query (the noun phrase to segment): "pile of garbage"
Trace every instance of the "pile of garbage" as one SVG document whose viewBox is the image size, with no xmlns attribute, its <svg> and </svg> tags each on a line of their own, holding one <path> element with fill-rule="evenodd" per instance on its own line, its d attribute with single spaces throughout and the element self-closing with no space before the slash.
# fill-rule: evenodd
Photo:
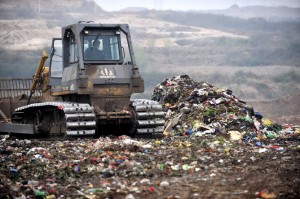
<svg viewBox="0 0 300 199">
<path fill-rule="evenodd" d="M 246 142 L 261 140 L 267 138 L 273 138 L 295 133 L 300 132 L 298 126 L 273 124 L 269 119 L 264 119 L 262 115 L 258 112 L 254 111 L 254 109 L 245 102 L 234 96 L 232 91 L 228 89 L 220 89 L 206 82 L 194 80 L 187 75 L 181 75 L 166 80 L 156 86 L 153 92 L 152 99 L 164 105 L 168 111 L 166 117 L 168 120 L 167 127 L 164 133 L 167 136 L 181 135 L 182 136 L 201 136 L 205 134 L 222 134 L 229 137 L 233 140 L 238 140 L 242 139 Z"/>
</svg>

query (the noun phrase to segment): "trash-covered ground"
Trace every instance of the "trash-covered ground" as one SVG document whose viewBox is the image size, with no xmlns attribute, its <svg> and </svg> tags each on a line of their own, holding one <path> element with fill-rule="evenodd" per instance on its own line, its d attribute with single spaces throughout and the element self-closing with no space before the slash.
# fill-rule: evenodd
<svg viewBox="0 0 300 199">
<path fill-rule="evenodd" d="M 163 82 L 156 87 L 153 94 L 153 99 L 158 101 L 166 107 L 167 113 L 166 129 L 163 138 L 149 139 L 124 136 L 115 137 L 111 136 L 97 139 L 81 139 L 60 141 L 20 140 L 3 136 L 0 142 L 0 198 L 45 198 L 49 199 L 60 198 L 124 198 L 128 199 L 141 198 L 221 198 L 300 198 L 300 129 L 298 125 L 284 124 L 276 124 L 265 118 L 261 114 L 233 95 L 233 92 L 227 89 L 219 89 L 204 82 L 197 82 L 186 76 L 176 76 Z"/>
<path fill-rule="evenodd" d="M 1 156 L 0 173 L 0 198 L 121 198 L 234 198 L 300 198 L 300 172 L 299 168 L 300 158 L 299 134 L 282 138 L 264 139 L 259 146 L 251 142 L 235 141 L 230 141 L 221 136 L 205 135 L 201 137 L 197 136 L 174 137 L 159 139 L 133 139 L 125 136 L 112 138 L 86 139 L 67 141 L 9 140 L 2 140 L 0 150 Z"/>
</svg>

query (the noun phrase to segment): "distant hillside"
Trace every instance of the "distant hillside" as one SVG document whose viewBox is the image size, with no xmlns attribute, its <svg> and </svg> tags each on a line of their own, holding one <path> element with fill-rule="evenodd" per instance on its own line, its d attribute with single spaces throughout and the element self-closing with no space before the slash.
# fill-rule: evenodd
<svg viewBox="0 0 300 199">
<path fill-rule="evenodd" d="M 261 18 L 271 22 L 279 22 L 283 21 L 300 22 L 300 8 L 282 7 L 276 7 L 256 6 L 252 6 L 240 7 L 237 5 L 233 5 L 227 9 L 219 10 L 191 10 L 186 12 L 191 13 L 207 13 L 224 16 L 234 17 L 244 19 Z M 149 9 L 142 7 L 130 7 L 119 10 L 118 12 L 143 12 L 149 10 Z"/>
<path fill-rule="evenodd" d="M 235 17 L 244 18 L 242 19 L 258 18 L 262 18 L 268 21 L 274 21 L 272 22 L 283 21 L 300 21 L 300 8 L 280 7 L 272 7 L 258 6 L 254 6 L 240 7 L 236 5 L 234 5 L 229 8 L 224 10 L 213 10 L 201 11 L 201 13 L 209 13 L 228 16 Z M 197 12 L 199 11 L 194 11 Z"/>
<path fill-rule="evenodd" d="M 149 9 L 142 7 L 129 7 L 122 9 L 117 12 L 142 12 L 150 10 Z"/>
<path fill-rule="evenodd" d="M 74 12 L 79 13 L 95 13 L 104 12 L 94 1 L 82 0 L 70 0 L 72 1 L 54 0 L 49 1 L 43 0 L 20 0 L 16 1 L 8 0 L 0 0 L 0 19 L 23 19 L 42 18 L 51 20 L 63 17 L 65 13 L 70 13 Z"/>
<path fill-rule="evenodd" d="M 177 49 L 178 51 L 184 47 L 190 47 L 185 49 L 183 58 L 184 62 L 188 62 L 193 64 L 220 65 L 248 66 L 271 65 L 285 65 L 300 66 L 300 22 L 268 22 L 262 18 L 245 19 L 205 13 L 166 11 L 151 11 L 138 14 L 142 18 L 149 19 L 153 19 L 175 23 L 179 25 L 178 29 L 173 29 L 173 38 L 177 38 L 176 43 L 182 47 Z M 190 27 L 195 28 L 203 28 L 216 30 L 242 36 L 247 39 L 239 37 L 219 37 L 213 38 L 208 36 L 205 40 L 194 38 L 187 38 L 180 32 L 186 32 L 186 35 L 191 32 Z M 198 52 L 196 56 L 191 55 L 194 51 Z M 179 61 L 177 55 L 174 60 Z M 174 47 L 172 50 L 176 50 Z"/>
</svg>

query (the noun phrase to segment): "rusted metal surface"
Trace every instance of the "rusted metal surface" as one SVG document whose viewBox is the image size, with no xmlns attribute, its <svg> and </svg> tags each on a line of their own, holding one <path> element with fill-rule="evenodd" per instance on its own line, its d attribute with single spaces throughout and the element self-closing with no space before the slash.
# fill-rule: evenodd
<svg viewBox="0 0 300 199">
<path fill-rule="evenodd" d="M 10 121 L 1 109 L 0 110 L 0 121 L 3 120 L 4 120 L 5 123 L 11 122 Z"/>
<path fill-rule="evenodd" d="M 99 95 L 99 97 L 101 96 L 102 98 L 107 97 L 116 97 L 129 96 L 130 94 L 130 90 L 129 85 L 125 84 L 124 85 L 120 84 L 117 84 L 113 85 L 94 85 L 94 90 L 93 94 L 95 95 Z"/>
<path fill-rule="evenodd" d="M 22 100 L 14 99 L 11 97 L 6 97 L 8 98 L 0 99 L 0 108 L 4 114 L 7 118 L 11 118 L 11 116 L 15 109 L 21 106 L 23 106 L 27 104 L 27 102 L 26 100 Z M 1 116 L 0 121 L 4 120 L 3 119 Z"/>
</svg>

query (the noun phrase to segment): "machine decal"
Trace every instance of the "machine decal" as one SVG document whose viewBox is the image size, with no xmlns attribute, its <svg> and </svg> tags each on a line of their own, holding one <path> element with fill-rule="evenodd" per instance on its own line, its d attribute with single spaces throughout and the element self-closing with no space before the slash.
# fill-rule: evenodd
<svg viewBox="0 0 300 199">
<path fill-rule="evenodd" d="M 70 87 L 70 90 L 74 91 L 75 89 L 73 82 Z"/>
<path fill-rule="evenodd" d="M 101 68 L 99 73 L 99 77 L 102 78 L 116 78 L 115 69 L 113 68 L 109 69 L 106 67 L 102 68 Z"/>
</svg>

